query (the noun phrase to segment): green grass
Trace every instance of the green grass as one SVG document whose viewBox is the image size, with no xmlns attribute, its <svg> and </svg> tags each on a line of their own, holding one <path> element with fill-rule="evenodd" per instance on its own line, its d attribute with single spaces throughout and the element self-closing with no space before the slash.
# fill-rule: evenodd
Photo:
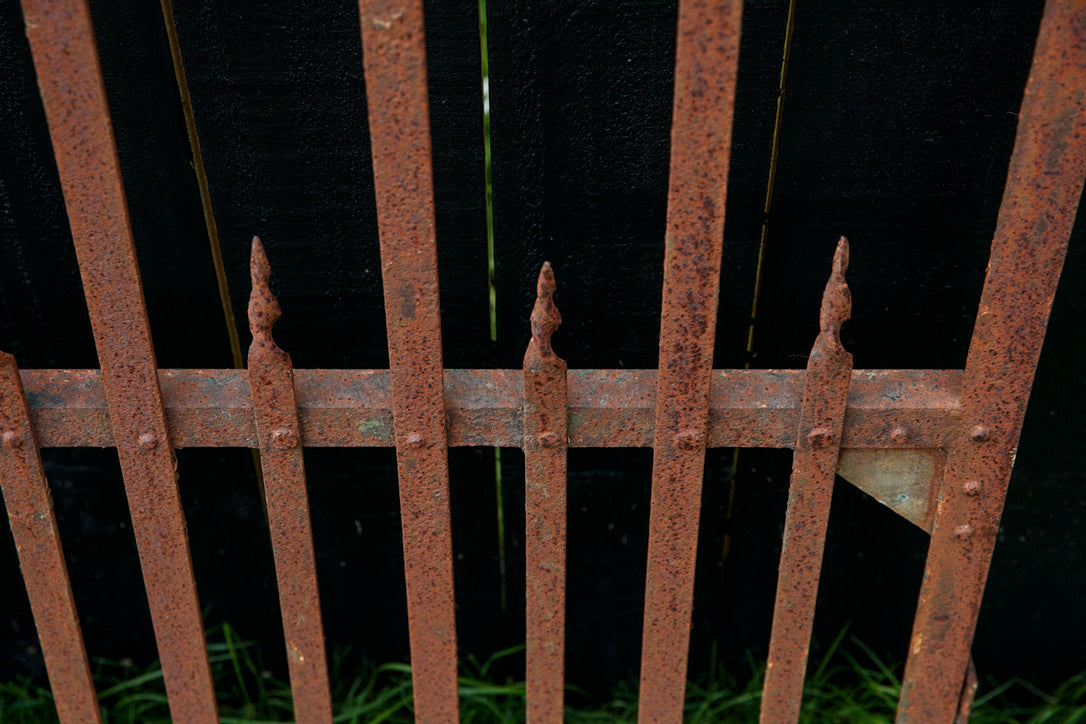
<svg viewBox="0 0 1086 724">
<path fill-rule="evenodd" d="M 900 686 L 898 674 L 862 643 L 841 633 L 812 665 L 805 692 L 801 722 L 892 722 Z M 265 670 L 256 643 L 242 639 L 232 627 L 226 624 L 210 632 L 208 647 L 223 723 L 291 721 L 292 706 L 289 686 Z M 359 668 L 345 663 L 352 657 L 336 656 L 331 668 L 336 723 L 413 722 L 410 667 L 402 662 Z M 1049 694 L 1020 679 L 980 687 L 970 722 L 985 724 L 1086 723 L 1086 675 L 1083 671 Z M 130 663 L 98 660 L 92 664 L 105 723 L 168 721 L 168 706 L 160 667 L 139 668 Z M 763 668 L 751 661 L 741 677 L 714 666 L 712 674 L 688 685 L 685 720 L 689 722 L 757 722 Z M 519 647 L 497 653 L 483 661 L 469 660 L 460 677 L 461 717 L 464 724 L 525 721 L 524 682 L 498 680 L 493 665 L 523 650 Z M 56 720 L 52 697 L 48 690 L 28 677 L 0 684 L 0 722 L 36 722 Z M 566 709 L 566 722 L 635 722 L 637 693 L 632 683 L 618 687 L 609 702 Z M 590 701 L 586 694 L 571 686 L 569 700 Z"/>
</svg>

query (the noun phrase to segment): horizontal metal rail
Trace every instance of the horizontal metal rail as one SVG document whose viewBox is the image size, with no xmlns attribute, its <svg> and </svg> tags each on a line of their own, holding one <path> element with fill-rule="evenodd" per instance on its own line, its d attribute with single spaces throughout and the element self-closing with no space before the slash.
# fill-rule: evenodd
<svg viewBox="0 0 1086 724">
<path fill-rule="evenodd" d="M 942 447 L 948 440 L 958 415 L 961 372 L 932 370 L 854 370 L 850 384 L 842 446 L 846 448 L 928 449 Z M 317 447 L 393 447 L 392 404 L 388 370 L 295 370 L 294 374 L 302 445 Z M 793 448 L 805 376 L 804 370 L 713 370 L 706 446 Z M 159 375 L 172 447 L 257 447 L 248 377 L 245 370 L 217 369 L 213 370 L 160 370 Z M 570 370 L 567 375 L 569 406 L 569 445 L 573 447 L 652 447 L 656 378 L 655 370 Z M 21 377 L 41 447 L 112 447 L 115 443 L 98 370 L 21 370 Z M 519 370 L 444 370 L 449 446 L 523 446 L 523 373 Z"/>
</svg>

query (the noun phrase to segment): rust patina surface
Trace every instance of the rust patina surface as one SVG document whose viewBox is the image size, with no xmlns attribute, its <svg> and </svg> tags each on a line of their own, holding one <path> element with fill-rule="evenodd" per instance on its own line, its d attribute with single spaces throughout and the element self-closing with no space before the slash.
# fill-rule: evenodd
<svg viewBox="0 0 1086 724">
<path fill-rule="evenodd" d="M 254 422 L 264 484 L 269 529 L 273 551 L 296 721 L 315 724 L 332 721 L 332 710 L 311 523 L 290 356 L 276 345 L 272 335 L 273 325 L 280 315 L 279 305 L 269 286 L 270 266 L 260 239 L 253 238 L 251 258 L 252 288 L 249 305 L 249 324 L 253 339 L 248 356 L 248 373 L 253 402 Z"/>
<path fill-rule="evenodd" d="M 80 0 L 27 0 L 22 3 L 27 32 L 46 115 L 101 368 L 101 383 L 108 405 L 110 425 L 118 452 L 172 716 L 180 722 L 217 722 L 217 706 L 206 651 L 202 621 L 164 407 L 103 80 L 87 3 Z"/>
<path fill-rule="evenodd" d="M 0 351 L 0 485 L 25 584 L 60 721 L 64 724 L 101 721 L 97 700 L 66 565 L 49 488 L 14 357 Z"/>
<path fill-rule="evenodd" d="M 782 547 L 771 637 L 764 685 L 760 720 L 765 723 L 798 721 L 834 481 L 840 452 L 849 385 L 852 375 L 852 357 L 841 344 L 840 329 L 851 313 L 851 298 L 845 279 L 849 250 L 847 241 L 842 237 L 836 250 L 831 277 L 824 291 L 820 316 L 820 331 L 809 357 L 796 439 Z"/>
<path fill-rule="evenodd" d="M 685 688 L 704 457 L 708 434 L 712 368 L 742 8 L 740 0 L 682 0 L 679 5 L 661 318 L 659 369 L 654 420 L 652 487 L 639 703 L 639 720 L 681 722 Z"/>
<path fill-rule="evenodd" d="M 928 558 L 909 650 L 897 721 L 902 722 L 951 721 L 958 710 L 971 645 L 1023 420 L 1050 312 L 1086 175 L 1086 10 L 1079 0 L 1049 0 L 1044 12 L 1019 118 L 1019 124 L 964 375 L 960 420 L 948 444 L 946 471 L 937 499 Z"/>
<path fill-rule="evenodd" d="M 524 360 L 524 432 L 526 535 L 526 619 L 527 641 L 526 689 L 529 722 L 561 722 L 563 718 L 566 551 L 566 493 L 568 432 L 567 368 L 565 362 L 556 355 L 551 345 L 551 337 L 561 323 L 561 317 L 554 303 L 555 280 L 550 264 L 544 264 L 537 285 L 537 298 L 531 317 L 532 336 Z"/>
<path fill-rule="evenodd" d="M 457 665 L 446 427 L 426 63 L 422 0 L 359 0 L 361 31 L 376 198 L 390 366 L 391 397 L 399 478 L 415 713 L 420 721 L 455 721 L 458 717 Z"/>
</svg>

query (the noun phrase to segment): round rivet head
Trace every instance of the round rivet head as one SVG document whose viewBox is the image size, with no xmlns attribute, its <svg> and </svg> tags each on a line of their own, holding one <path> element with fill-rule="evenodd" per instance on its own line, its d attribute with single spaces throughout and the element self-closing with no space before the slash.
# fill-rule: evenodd
<svg viewBox="0 0 1086 724">
<path fill-rule="evenodd" d="M 979 495 L 982 487 L 981 481 L 971 480 L 964 483 L 962 488 L 964 493 L 969 496 L 974 497 Z"/>
<path fill-rule="evenodd" d="M 277 428 L 271 432 L 271 440 L 274 447 L 281 450 L 291 449 L 297 445 L 297 436 L 294 431 L 286 428 Z"/>
<path fill-rule="evenodd" d="M 697 431 L 691 430 L 686 430 L 676 434 L 674 438 L 675 446 L 680 450 L 688 452 L 696 451 L 701 445 L 702 436 Z"/>
<path fill-rule="evenodd" d="M 545 448 L 554 448 L 558 446 L 560 441 L 558 435 L 551 431 L 546 431 L 538 435 L 538 440 L 540 445 Z"/>
<path fill-rule="evenodd" d="M 149 450 L 153 449 L 157 446 L 158 440 L 156 433 L 152 432 L 145 432 L 139 436 L 138 443 L 141 448 L 145 450 Z"/>
<path fill-rule="evenodd" d="M 908 432 L 906 428 L 898 426 L 893 429 L 890 434 L 891 441 L 896 444 L 903 444 L 908 441 Z"/>
<path fill-rule="evenodd" d="M 955 537 L 963 541 L 971 538 L 974 533 L 974 528 L 968 524 L 963 524 L 955 527 L 954 532 Z"/>
<path fill-rule="evenodd" d="M 4 445 L 13 448 L 19 448 L 22 444 L 22 438 L 16 431 L 3 431 L 2 438 Z"/>
<path fill-rule="evenodd" d="M 975 442 L 986 442 L 989 438 L 989 431 L 987 427 L 982 425 L 975 425 L 970 431 L 970 438 Z"/>
<path fill-rule="evenodd" d="M 811 430 L 807 436 L 807 440 L 812 448 L 818 449 L 824 447 L 832 442 L 834 437 L 832 431 L 824 427 L 819 427 Z"/>
<path fill-rule="evenodd" d="M 421 447 L 423 443 L 423 439 L 421 435 L 417 433 L 409 433 L 405 438 L 405 446 L 410 449 L 417 449 Z"/>
</svg>

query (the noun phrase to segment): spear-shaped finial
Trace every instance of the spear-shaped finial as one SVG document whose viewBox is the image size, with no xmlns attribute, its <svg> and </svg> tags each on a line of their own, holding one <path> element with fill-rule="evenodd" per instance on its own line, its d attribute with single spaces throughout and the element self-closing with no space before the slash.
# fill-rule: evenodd
<svg viewBox="0 0 1086 724">
<path fill-rule="evenodd" d="M 849 247 L 847 239 L 842 235 L 838 243 L 834 257 L 831 275 L 824 291 L 820 313 L 820 329 L 822 334 L 830 334 L 839 343 L 839 335 L 842 324 L 851 316 L 851 299 L 850 292 L 845 279 L 845 274 L 849 261 Z"/>
<path fill-rule="evenodd" d="M 549 262 L 544 262 L 540 271 L 537 283 L 537 298 L 531 316 L 532 341 L 538 349 L 541 357 L 548 357 L 554 354 L 551 346 L 551 337 L 561 323 L 561 316 L 553 300 L 553 295 L 556 285 L 552 268 Z"/>
<path fill-rule="evenodd" d="M 272 335 L 272 327 L 282 314 L 276 298 L 271 291 L 269 284 L 271 269 L 266 253 L 259 237 L 253 236 L 250 267 L 252 287 L 248 310 L 250 330 L 255 343 L 275 345 Z"/>
</svg>

